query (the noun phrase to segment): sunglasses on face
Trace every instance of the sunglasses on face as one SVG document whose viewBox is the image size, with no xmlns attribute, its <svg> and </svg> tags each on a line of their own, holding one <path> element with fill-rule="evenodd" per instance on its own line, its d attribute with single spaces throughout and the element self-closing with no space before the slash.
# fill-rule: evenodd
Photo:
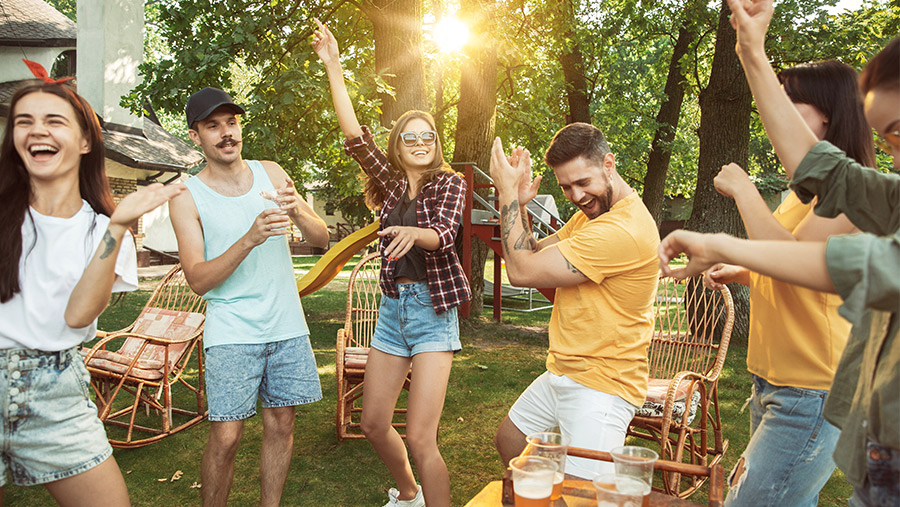
<svg viewBox="0 0 900 507">
<path fill-rule="evenodd" d="M 886 153 L 891 155 L 892 147 L 900 150 L 900 130 L 897 130 L 885 133 L 883 136 L 875 136 L 875 145 Z"/>
<path fill-rule="evenodd" d="M 431 145 L 435 144 L 437 137 L 437 133 L 432 130 L 426 130 L 418 133 L 410 131 L 400 133 L 401 142 L 407 147 L 415 146 L 420 139 L 423 145 Z"/>
</svg>

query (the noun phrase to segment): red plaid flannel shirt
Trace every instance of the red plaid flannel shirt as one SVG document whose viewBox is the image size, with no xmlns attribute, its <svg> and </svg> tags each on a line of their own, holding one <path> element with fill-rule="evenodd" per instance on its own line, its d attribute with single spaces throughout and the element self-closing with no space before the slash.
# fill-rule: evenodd
<svg viewBox="0 0 900 507">
<path fill-rule="evenodd" d="M 417 223 L 420 228 L 431 228 L 438 233 L 440 247 L 432 251 L 422 249 L 425 254 L 427 281 L 435 312 L 440 314 L 471 299 L 471 289 L 455 250 L 454 242 L 464 210 L 466 186 L 465 180 L 456 173 L 444 172 L 421 189 L 417 205 Z M 406 178 L 393 171 L 388 159 L 375 143 L 370 128 L 363 126 L 363 136 L 345 141 L 345 152 L 354 158 L 368 176 L 374 178 L 384 189 L 386 196 L 380 212 L 381 228 L 385 227 L 387 217 L 400 201 L 408 185 Z M 392 298 L 400 298 L 394 278 L 396 262 L 382 257 L 380 284 L 383 294 Z M 379 240 L 382 254 L 390 242 L 384 237 Z"/>
</svg>

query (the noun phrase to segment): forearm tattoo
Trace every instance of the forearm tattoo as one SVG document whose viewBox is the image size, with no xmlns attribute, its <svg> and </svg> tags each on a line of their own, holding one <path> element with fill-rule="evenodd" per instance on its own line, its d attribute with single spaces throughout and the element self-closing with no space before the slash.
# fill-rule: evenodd
<svg viewBox="0 0 900 507">
<path fill-rule="evenodd" d="M 100 259 L 105 259 L 111 255 L 116 248 L 117 242 L 110 234 L 109 230 L 106 230 L 101 240 L 102 251 L 100 255 Z"/>
<path fill-rule="evenodd" d="M 519 216 L 519 208 L 518 201 L 514 200 L 508 205 L 503 205 L 501 209 L 501 239 L 503 246 L 507 252 L 511 251 L 508 241 L 511 231 Z"/>
<path fill-rule="evenodd" d="M 535 253 L 538 249 L 538 245 L 532 234 L 527 212 L 520 215 L 523 228 L 522 234 L 521 234 L 513 247 L 517 250 L 523 250 L 528 249 Z"/>
</svg>

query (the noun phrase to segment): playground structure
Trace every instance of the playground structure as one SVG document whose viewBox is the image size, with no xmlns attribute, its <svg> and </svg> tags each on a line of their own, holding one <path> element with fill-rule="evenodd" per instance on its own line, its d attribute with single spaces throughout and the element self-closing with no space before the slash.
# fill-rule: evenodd
<svg viewBox="0 0 900 507">
<path fill-rule="evenodd" d="M 507 297 L 523 297 L 530 302 L 528 312 L 551 307 L 554 299 L 555 289 L 551 288 L 524 289 L 501 284 L 503 251 L 500 236 L 500 213 L 497 206 L 498 200 L 492 178 L 473 163 L 451 164 L 462 169 L 467 183 L 466 203 L 462 227 L 462 264 L 467 276 L 471 281 L 472 267 L 472 242 L 474 237 L 481 239 L 493 252 L 493 282 L 490 286 L 492 291 L 493 318 L 497 321 L 501 321 L 502 311 L 502 300 L 505 291 Z M 561 225 L 552 196 L 539 195 L 526 206 L 533 236 L 539 240 L 556 233 Z M 543 303 L 537 309 L 533 306 L 535 290 L 545 297 L 550 304 Z M 470 311 L 470 304 L 466 302 L 461 309 L 462 316 L 467 317 Z M 479 194 L 478 189 L 490 189 L 491 193 L 486 196 Z M 477 177 L 488 183 L 475 183 Z M 485 291 L 489 288 L 486 280 Z"/>
<path fill-rule="evenodd" d="M 493 318 L 499 322 L 503 309 L 519 311 L 536 311 L 552 307 L 555 289 L 549 288 L 519 288 L 499 283 L 502 278 L 502 246 L 500 242 L 500 215 L 497 205 L 496 189 L 490 176 L 472 163 L 453 163 L 454 167 L 463 172 L 467 185 L 466 199 L 462 227 L 462 255 L 461 262 L 467 278 L 471 281 L 472 269 L 472 240 L 476 237 L 485 242 L 493 252 L 493 284 L 485 280 L 485 292 L 490 288 L 493 299 Z M 301 297 L 317 291 L 332 281 L 347 263 L 357 254 L 378 238 L 379 221 L 374 222 L 349 235 L 328 250 L 318 262 L 296 283 Z M 534 236 L 539 240 L 555 233 L 561 224 L 553 197 L 548 195 L 539 195 L 526 206 Z M 527 301 L 528 309 L 503 308 L 501 300 L 505 298 Z M 463 317 L 469 317 L 471 303 L 467 302 L 459 309 Z M 477 193 L 478 189 L 493 189 L 492 193 L 486 196 Z M 547 300 L 535 299 L 537 291 Z M 488 182 L 476 184 L 476 177 Z"/>
</svg>

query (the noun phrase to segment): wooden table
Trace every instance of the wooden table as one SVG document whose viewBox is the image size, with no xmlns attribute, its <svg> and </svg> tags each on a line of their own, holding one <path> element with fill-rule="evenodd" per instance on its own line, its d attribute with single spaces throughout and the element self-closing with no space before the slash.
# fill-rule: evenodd
<svg viewBox="0 0 900 507">
<path fill-rule="evenodd" d="M 593 482 L 582 480 L 564 480 L 563 485 L 563 497 L 551 503 L 551 507 L 596 507 L 597 503 Z M 491 482 L 466 504 L 466 507 L 508 507 L 513 504 L 501 503 L 503 481 L 498 480 Z M 650 496 L 650 505 L 654 507 L 698 507 L 695 503 L 653 491 Z"/>
</svg>

